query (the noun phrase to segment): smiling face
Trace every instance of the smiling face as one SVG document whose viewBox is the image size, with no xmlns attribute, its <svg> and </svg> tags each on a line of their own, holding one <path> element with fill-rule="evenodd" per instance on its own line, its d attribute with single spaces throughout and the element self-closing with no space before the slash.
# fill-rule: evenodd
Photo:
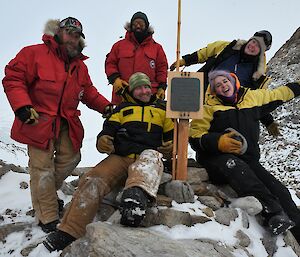
<svg viewBox="0 0 300 257">
<path fill-rule="evenodd" d="M 146 28 L 146 24 L 144 20 L 140 18 L 135 19 L 132 23 L 132 31 L 141 32 L 145 30 Z"/>
<path fill-rule="evenodd" d="M 150 100 L 152 94 L 151 89 L 149 85 L 140 85 L 142 86 L 137 86 L 133 91 L 132 93 L 134 98 L 135 98 L 145 103 L 148 103 Z"/>
<path fill-rule="evenodd" d="M 216 94 L 219 95 L 227 97 L 231 97 L 234 93 L 234 85 L 229 81 L 227 77 L 223 76 L 218 76 L 213 80 Z"/>
<path fill-rule="evenodd" d="M 260 52 L 260 46 L 258 41 L 254 39 L 251 39 L 247 44 L 244 51 L 245 53 L 245 54 L 253 56 L 257 56 Z"/>
</svg>

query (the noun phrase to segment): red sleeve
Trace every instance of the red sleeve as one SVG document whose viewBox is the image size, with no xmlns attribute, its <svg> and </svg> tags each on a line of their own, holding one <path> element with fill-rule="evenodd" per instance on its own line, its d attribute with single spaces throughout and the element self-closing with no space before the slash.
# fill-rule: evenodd
<svg viewBox="0 0 300 257">
<path fill-rule="evenodd" d="M 159 83 L 157 84 L 165 83 L 166 85 L 167 81 L 167 76 L 168 64 L 166 56 L 164 51 L 161 45 L 159 45 L 157 61 L 156 59 L 156 81 Z"/>
<path fill-rule="evenodd" d="M 29 85 L 31 85 L 34 80 L 36 76 L 36 71 L 34 63 L 34 53 L 30 47 L 26 47 L 21 50 L 14 59 L 11 60 L 5 68 L 5 76 L 2 81 L 6 95 L 14 112 L 21 107 L 27 105 L 32 105 L 32 103 L 28 93 L 28 89 Z"/>
<path fill-rule="evenodd" d="M 85 83 L 83 96 L 81 101 L 85 104 L 90 108 L 101 113 L 103 113 L 105 107 L 110 103 L 103 95 L 98 92 L 96 88 L 92 85 L 92 82 L 88 73 L 87 67 L 85 65 Z"/>
<path fill-rule="evenodd" d="M 107 55 L 105 63 L 105 72 L 108 78 L 112 75 L 116 73 L 120 73 L 118 67 L 118 52 L 119 44 L 118 42 L 114 44 L 109 54 Z"/>
</svg>

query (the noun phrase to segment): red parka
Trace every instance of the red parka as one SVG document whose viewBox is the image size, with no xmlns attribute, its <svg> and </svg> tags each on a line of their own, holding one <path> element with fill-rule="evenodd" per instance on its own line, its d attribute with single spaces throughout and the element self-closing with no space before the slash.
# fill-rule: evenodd
<svg viewBox="0 0 300 257">
<path fill-rule="evenodd" d="M 43 149 L 47 149 L 50 140 L 58 136 L 59 132 L 61 118 L 65 118 L 68 122 L 69 126 L 69 134 L 75 152 L 81 148 L 84 134 L 83 127 L 79 118 L 81 112 L 77 109 L 80 100 L 90 108 L 102 113 L 109 102 L 106 98 L 102 96 L 92 84 L 87 68 L 83 61 L 88 58 L 81 54 L 80 57 L 75 59 L 69 63 L 65 62 L 63 55 L 58 44 L 55 40 L 53 36 L 45 34 L 43 37 L 44 44 L 39 44 L 26 47 L 21 50 L 14 59 L 13 58 L 5 68 L 5 76 L 2 82 L 9 101 L 14 112 L 21 107 L 29 105 L 33 107 L 40 115 L 39 121 L 37 125 L 30 125 L 22 123 L 16 116 L 11 131 L 11 137 L 18 142 L 31 145 Z"/>
<path fill-rule="evenodd" d="M 125 39 L 121 40 L 114 44 L 110 52 L 107 57 L 105 64 L 105 71 L 109 81 L 112 84 L 116 77 L 118 77 L 128 82 L 131 75 L 136 72 L 142 72 L 148 75 L 152 84 L 152 93 L 156 93 L 159 86 L 161 86 L 165 89 L 167 81 L 167 73 L 168 65 L 165 53 L 161 45 L 153 40 L 151 33 L 140 45 L 136 40 L 133 32 L 127 31 L 126 34 Z M 119 104 L 121 100 L 113 91 L 112 96 L 112 104 Z"/>
</svg>

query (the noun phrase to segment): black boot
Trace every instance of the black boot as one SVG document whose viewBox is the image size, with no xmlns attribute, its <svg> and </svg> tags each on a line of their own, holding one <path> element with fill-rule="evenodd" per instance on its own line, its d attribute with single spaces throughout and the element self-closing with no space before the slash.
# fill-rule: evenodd
<svg viewBox="0 0 300 257">
<path fill-rule="evenodd" d="M 59 217 L 62 217 L 63 216 L 64 206 L 64 201 L 62 199 L 58 198 L 57 200 L 58 204 L 58 209 Z"/>
<path fill-rule="evenodd" d="M 38 224 L 45 233 L 49 233 L 57 230 L 57 225 L 59 222 L 59 220 L 54 220 L 54 221 L 44 224 L 40 221 Z"/>
<path fill-rule="evenodd" d="M 295 222 L 294 222 L 291 220 L 289 218 L 284 212 L 280 212 L 282 213 L 276 214 L 269 219 L 268 221 L 268 225 L 274 235 L 278 235 L 282 233 L 295 226 Z"/>
<path fill-rule="evenodd" d="M 122 195 L 121 202 L 121 219 L 120 224 L 128 226 L 135 227 L 139 226 L 145 216 L 146 209 L 148 201 L 148 199 L 147 195 L 141 188 L 137 187 L 133 187 L 125 190 L 124 191 Z"/>
<path fill-rule="evenodd" d="M 62 250 L 74 241 L 75 241 L 76 238 L 65 232 L 60 230 L 57 230 L 57 231 L 50 233 L 43 242 L 44 245 L 50 252 Z"/>
</svg>

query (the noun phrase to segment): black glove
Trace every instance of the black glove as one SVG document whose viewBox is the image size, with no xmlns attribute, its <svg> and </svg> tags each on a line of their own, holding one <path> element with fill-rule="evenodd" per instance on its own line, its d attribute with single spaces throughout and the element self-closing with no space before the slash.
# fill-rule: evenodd
<svg viewBox="0 0 300 257">
<path fill-rule="evenodd" d="M 16 110 L 15 114 L 23 123 L 30 124 L 36 123 L 39 121 L 37 121 L 39 117 L 38 113 L 35 111 L 33 107 L 28 105 L 29 106 L 24 106 Z"/>
</svg>

